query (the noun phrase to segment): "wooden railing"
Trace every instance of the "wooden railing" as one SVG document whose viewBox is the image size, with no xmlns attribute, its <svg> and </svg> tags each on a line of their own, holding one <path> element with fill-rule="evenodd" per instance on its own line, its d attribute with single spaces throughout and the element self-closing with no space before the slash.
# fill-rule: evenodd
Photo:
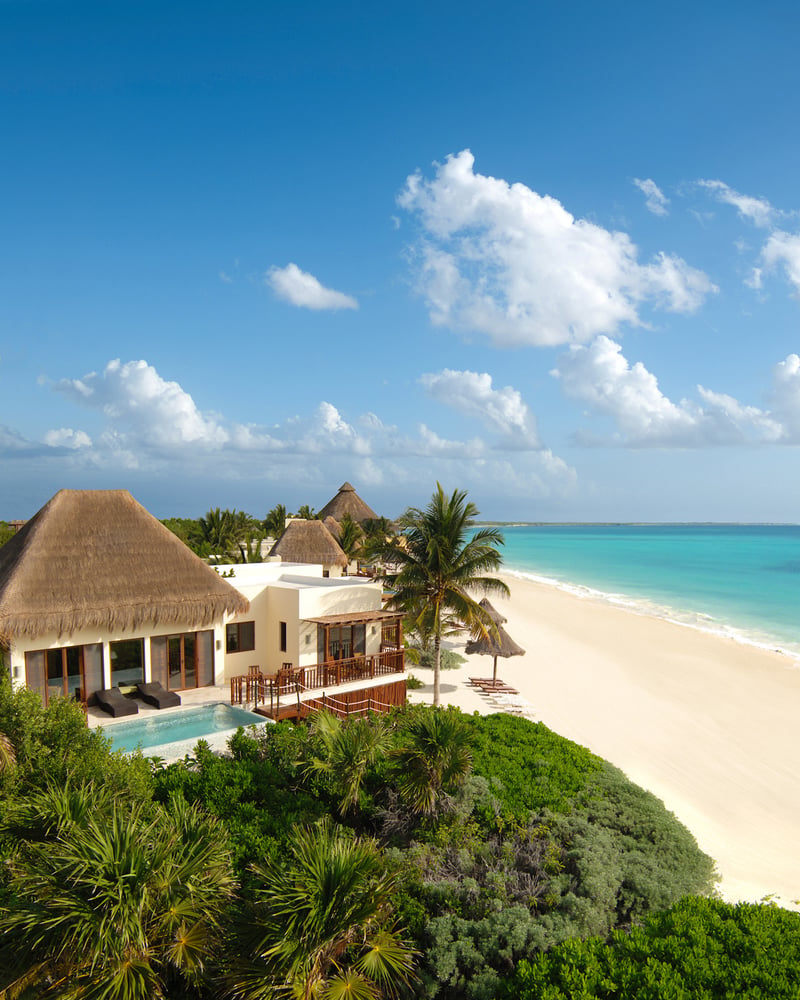
<svg viewBox="0 0 800 1000">
<path fill-rule="evenodd" d="M 352 716 L 362 716 L 372 713 L 385 713 L 391 710 L 395 706 L 370 697 L 353 702 L 349 702 L 324 694 L 321 698 L 314 698 L 303 702 L 303 708 L 309 712 L 326 710 L 340 718 L 346 718 Z"/>
<path fill-rule="evenodd" d="M 231 704 L 240 704 L 246 701 L 273 707 L 293 697 L 298 697 L 304 691 L 327 689 L 351 682 L 404 672 L 404 651 L 400 649 L 388 649 L 376 654 L 325 662 L 307 667 L 297 667 L 279 670 L 275 676 L 259 677 L 244 675 L 231 678 Z"/>
</svg>

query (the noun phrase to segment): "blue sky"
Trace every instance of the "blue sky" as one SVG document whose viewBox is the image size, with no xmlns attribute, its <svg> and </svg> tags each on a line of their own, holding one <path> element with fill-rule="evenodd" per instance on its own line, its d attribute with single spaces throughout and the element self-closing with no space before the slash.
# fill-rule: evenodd
<svg viewBox="0 0 800 1000">
<path fill-rule="evenodd" d="M 263 514 L 275 504 L 322 506 L 346 479 L 382 514 L 425 503 L 438 478 L 447 489 L 465 488 L 487 518 L 535 520 L 800 520 L 800 189 L 798 7 L 789 3 L 496 3 L 97 3 L 0 0 L 0 456 L 0 518 L 28 517 L 59 488 L 126 488 L 158 516 L 198 516 L 217 504 Z"/>
</svg>

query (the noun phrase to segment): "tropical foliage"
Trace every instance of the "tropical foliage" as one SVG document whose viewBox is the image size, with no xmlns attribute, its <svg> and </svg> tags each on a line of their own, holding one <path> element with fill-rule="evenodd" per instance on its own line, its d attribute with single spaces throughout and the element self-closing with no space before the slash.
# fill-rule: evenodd
<svg viewBox="0 0 800 1000">
<path fill-rule="evenodd" d="M 337 720 L 322 714 L 304 725 L 279 723 L 256 735 L 236 734 L 225 758 L 200 743 L 184 760 L 166 765 L 113 753 L 104 734 L 86 728 L 81 710 L 74 702 L 56 698 L 45 709 L 32 691 L 12 691 L 7 679 L 0 682 L 0 728 L 15 751 L 16 763 L 0 773 L 0 986 L 9 998 L 159 996 L 203 1000 L 231 997 L 392 995 L 437 1000 L 493 1000 L 502 996 L 604 998 L 619 997 L 722 997 L 726 976 L 736 996 L 792 997 L 797 966 L 797 921 L 767 906 L 729 909 L 684 896 L 712 891 L 715 871 L 688 831 L 659 802 L 601 759 L 540 725 L 507 715 L 465 716 L 457 711 L 410 706 L 379 719 Z M 753 949 L 770 949 L 771 968 Z"/>
<path fill-rule="evenodd" d="M 340 546 L 347 557 L 349 563 L 358 558 L 362 550 L 364 537 L 364 533 L 359 523 L 352 518 L 349 514 L 345 514 L 339 523 L 339 531 L 337 539 Z"/>
<path fill-rule="evenodd" d="M 12 538 L 15 532 L 13 528 L 5 521 L 0 521 L 0 547 Z"/>
<path fill-rule="evenodd" d="M 267 513 L 263 523 L 263 529 L 266 535 L 276 540 L 283 534 L 286 526 L 287 512 L 286 507 L 282 504 L 278 504 Z"/>
<path fill-rule="evenodd" d="M 368 1000 L 393 992 L 412 979 L 413 952 L 391 925 L 393 895 L 400 879 L 399 872 L 387 869 L 386 861 L 375 840 L 354 837 L 325 819 L 319 826 L 295 829 L 285 856 L 252 866 L 256 881 L 242 923 L 243 930 L 230 977 L 233 997 L 251 1000 L 280 995 L 309 998 Z"/>
<path fill-rule="evenodd" d="M 617 931 L 608 938 L 572 939 L 531 961 L 521 962 L 514 977 L 506 985 L 505 995 L 511 1000 L 658 1000 L 665 998 L 700 1000 L 727 1000 L 731 998 L 762 998 L 772 1000 L 794 1000 L 800 993 L 800 915 L 774 907 L 744 903 L 733 905 L 717 900 L 687 897 L 665 912 L 653 915 L 629 932 Z"/>
<path fill-rule="evenodd" d="M 5 830 L 13 833 L 18 845 L 5 865 L 9 902 L 0 914 L 2 987 L 13 992 L 29 983 L 35 985 L 38 997 L 113 997 L 140 1000 L 168 995 L 171 985 L 181 981 L 200 986 L 220 936 L 220 919 L 235 888 L 224 837 L 216 822 L 177 798 L 163 809 L 113 798 L 91 784 L 76 788 L 53 786 L 33 796 L 6 817 Z"/>
<path fill-rule="evenodd" d="M 466 492 L 455 490 L 449 498 L 438 483 L 437 488 L 426 509 L 410 508 L 399 518 L 400 535 L 385 542 L 379 549 L 386 568 L 381 576 L 392 595 L 388 606 L 403 611 L 408 620 L 408 630 L 418 633 L 424 646 L 432 645 L 434 653 L 434 706 L 440 703 L 441 642 L 444 635 L 466 631 L 476 635 L 485 635 L 495 626 L 491 618 L 475 599 L 472 594 L 508 594 L 508 589 L 502 581 L 486 575 L 499 569 L 502 560 L 497 547 L 503 544 L 503 535 L 496 528 L 483 528 L 468 537 L 479 512 L 473 503 L 466 500 Z"/>
</svg>

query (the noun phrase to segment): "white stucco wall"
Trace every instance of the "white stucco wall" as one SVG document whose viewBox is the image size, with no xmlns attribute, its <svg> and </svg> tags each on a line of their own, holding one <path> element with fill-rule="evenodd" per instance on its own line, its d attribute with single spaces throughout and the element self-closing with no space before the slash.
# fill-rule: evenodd
<svg viewBox="0 0 800 1000">
<path fill-rule="evenodd" d="M 335 614 L 381 610 L 381 585 L 358 577 L 322 577 L 322 566 L 271 563 L 233 566 L 234 576 L 227 579 L 250 600 L 250 613 L 231 617 L 228 621 L 255 621 L 255 650 L 225 654 L 224 678 L 246 673 L 250 664 L 257 664 L 264 673 L 275 673 L 285 661 L 298 666 L 311 666 L 317 663 L 317 626 L 305 620 Z M 380 647 L 380 627 L 375 630 L 367 629 L 367 653 L 378 652 Z M 287 650 L 280 650 L 280 621 L 287 622 Z"/>
<path fill-rule="evenodd" d="M 203 626 L 175 623 L 170 625 L 115 632 L 99 629 L 88 629 L 60 636 L 54 633 L 41 635 L 33 638 L 13 639 L 10 644 L 9 657 L 12 682 L 15 686 L 24 685 L 26 680 L 25 653 L 34 651 L 102 643 L 103 648 L 104 687 L 111 687 L 111 661 L 109 643 L 142 638 L 146 640 L 158 636 L 167 636 L 186 632 L 214 630 L 214 660 L 215 680 L 220 681 L 224 665 L 224 646 L 225 630 L 222 621 L 210 625 Z M 149 640 L 143 643 L 145 681 L 151 680 L 151 661 Z"/>
</svg>

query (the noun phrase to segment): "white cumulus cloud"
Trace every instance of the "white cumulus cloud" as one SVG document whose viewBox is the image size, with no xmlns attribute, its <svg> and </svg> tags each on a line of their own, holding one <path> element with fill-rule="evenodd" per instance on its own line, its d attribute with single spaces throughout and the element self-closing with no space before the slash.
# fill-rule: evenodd
<svg viewBox="0 0 800 1000">
<path fill-rule="evenodd" d="M 92 441 L 88 434 L 80 430 L 77 431 L 71 428 L 61 428 L 48 431 L 44 436 L 44 440 L 46 444 L 52 447 L 60 447 L 74 449 L 86 448 L 91 447 Z"/>
<path fill-rule="evenodd" d="M 635 178 L 634 183 L 639 190 L 644 194 L 646 199 L 645 203 L 648 210 L 652 213 L 659 216 L 664 216 L 668 214 L 667 206 L 669 205 L 669 200 L 663 193 L 656 183 L 651 179 L 643 179 Z"/>
<path fill-rule="evenodd" d="M 493 388 L 491 374 L 445 369 L 438 373 L 426 373 L 421 376 L 420 382 L 431 396 L 469 417 L 477 419 L 490 429 L 503 435 L 518 435 L 533 448 L 538 445 L 535 419 L 519 392 L 509 385 L 501 389 Z"/>
<path fill-rule="evenodd" d="M 673 311 L 693 311 L 715 287 L 707 276 L 679 258 L 663 252 L 646 265 L 639 264 L 637 248 L 625 233 L 614 232 L 570 214 L 557 199 L 539 194 L 524 185 L 475 173 L 473 155 L 466 149 L 437 166 L 434 179 L 426 181 L 419 173 L 409 177 L 397 202 L 419 221 L 423 233 L 414 251 L 418 290 L 426 299 L 432 323 L 453 329 L 486 333 L 498 344 L 548 346 L 588 341 L 598 334 L 615 332 L 623 324 L 640 324 L 639 309 L 644 302 Z"/>
<path fill-rule="evenodd" d="M 192 398 L 177 382 L 164 380 L 153 367 L 143 360 L 122 363 L 118 358 L 109 362 L 101 375 L 93 373 L 76 380 L 64 379 L 55 384 L 56 390 L 83 404 L 102 411 L 108 418 L 131 428 L 151 445 L 169 448 L 189 443 L 213 447 L 226 443 L 230 436 L 215 418 L 201 414 Z"/>
<path fill-rule="evenodd" d="M 323 286 L 315 276 L 302 270 L 293 262 L 282 268 L 273 265 L 265 274 L 265 282 L 279 298 L 295 306 L 316 310 L 325 310 L 358 309 L 358 303 L 356 299 L 346 294 Z"/>
<path fill-rule="evenodd" d="M 800 235 L 788 233 L 777 229 L 768 238 L 761 252 L 761 259 L 766 269 L 782 267 L 787 277 L 798 293 L 800 293 Z M 758 271 L 758 288 L 761 284 L 761 272 Z"/>
<path fill-rule="evenodd" d="M 610 417 L 617 428 L 616 436 L 609 443 L 596 433 L 584 433 L 580 436 L 585 442 L 622 444 L 632 447 L 700 447 L 718 445 L 773 443 L 785 439 L 785 430 L 777 415 L 756 407 L 743 405 L 730 396 L 698 386 L 699 401 L 685 400 L 673 402 L 660 389 L 656 377 L 639 362 L 631 365 L 623 355 L 619 344 L 603 335 L 587 346 L 574 345 L 561 357 L 553 374 L 560 380 L 566 395 L 586 403 L 593 414 Z"/>
<path fill-rule="evenodd" d="M 536 448 L 535 419 L 513 388 L 493 389 L 490 377 L 471 373 L 441 373 L 453 392 L 459 391 L 458 403 L 498 435 L 489 443 L 479 435 L 451 438 L 423 422 L 401 429 L 371 411 L 350 416 L 334 403 L 325 399 L 305 414 L 290 414 L 270 426 L 229 422 L 223 415 L 203 413 L 183 386 L 165 379 L 148 362 L 113 360 L 103 370 L 75 379 L 62 379 L 53 385 L 58 394 L 100 417 L 105 427 L 91 439 L 84 431 L 52 430 L 47 439 L 57 448 L 31 443 L 24 453 L 48 451 L 77 468 L 120 469 L 131 475 L 167 474 L 188 480 L 250 479 L 299 484 L 347 478 L 375 484 L 417 484 L 422 480 L 448 479 L 470 488 L 502 480 L 509 496 L 564 496 L 575 488 L 576 472 L 551 452 Z M 0 428 L 0 449 L 7 453 L 14 447 L 10 437 L 5 448 Z"/>
</svg>

